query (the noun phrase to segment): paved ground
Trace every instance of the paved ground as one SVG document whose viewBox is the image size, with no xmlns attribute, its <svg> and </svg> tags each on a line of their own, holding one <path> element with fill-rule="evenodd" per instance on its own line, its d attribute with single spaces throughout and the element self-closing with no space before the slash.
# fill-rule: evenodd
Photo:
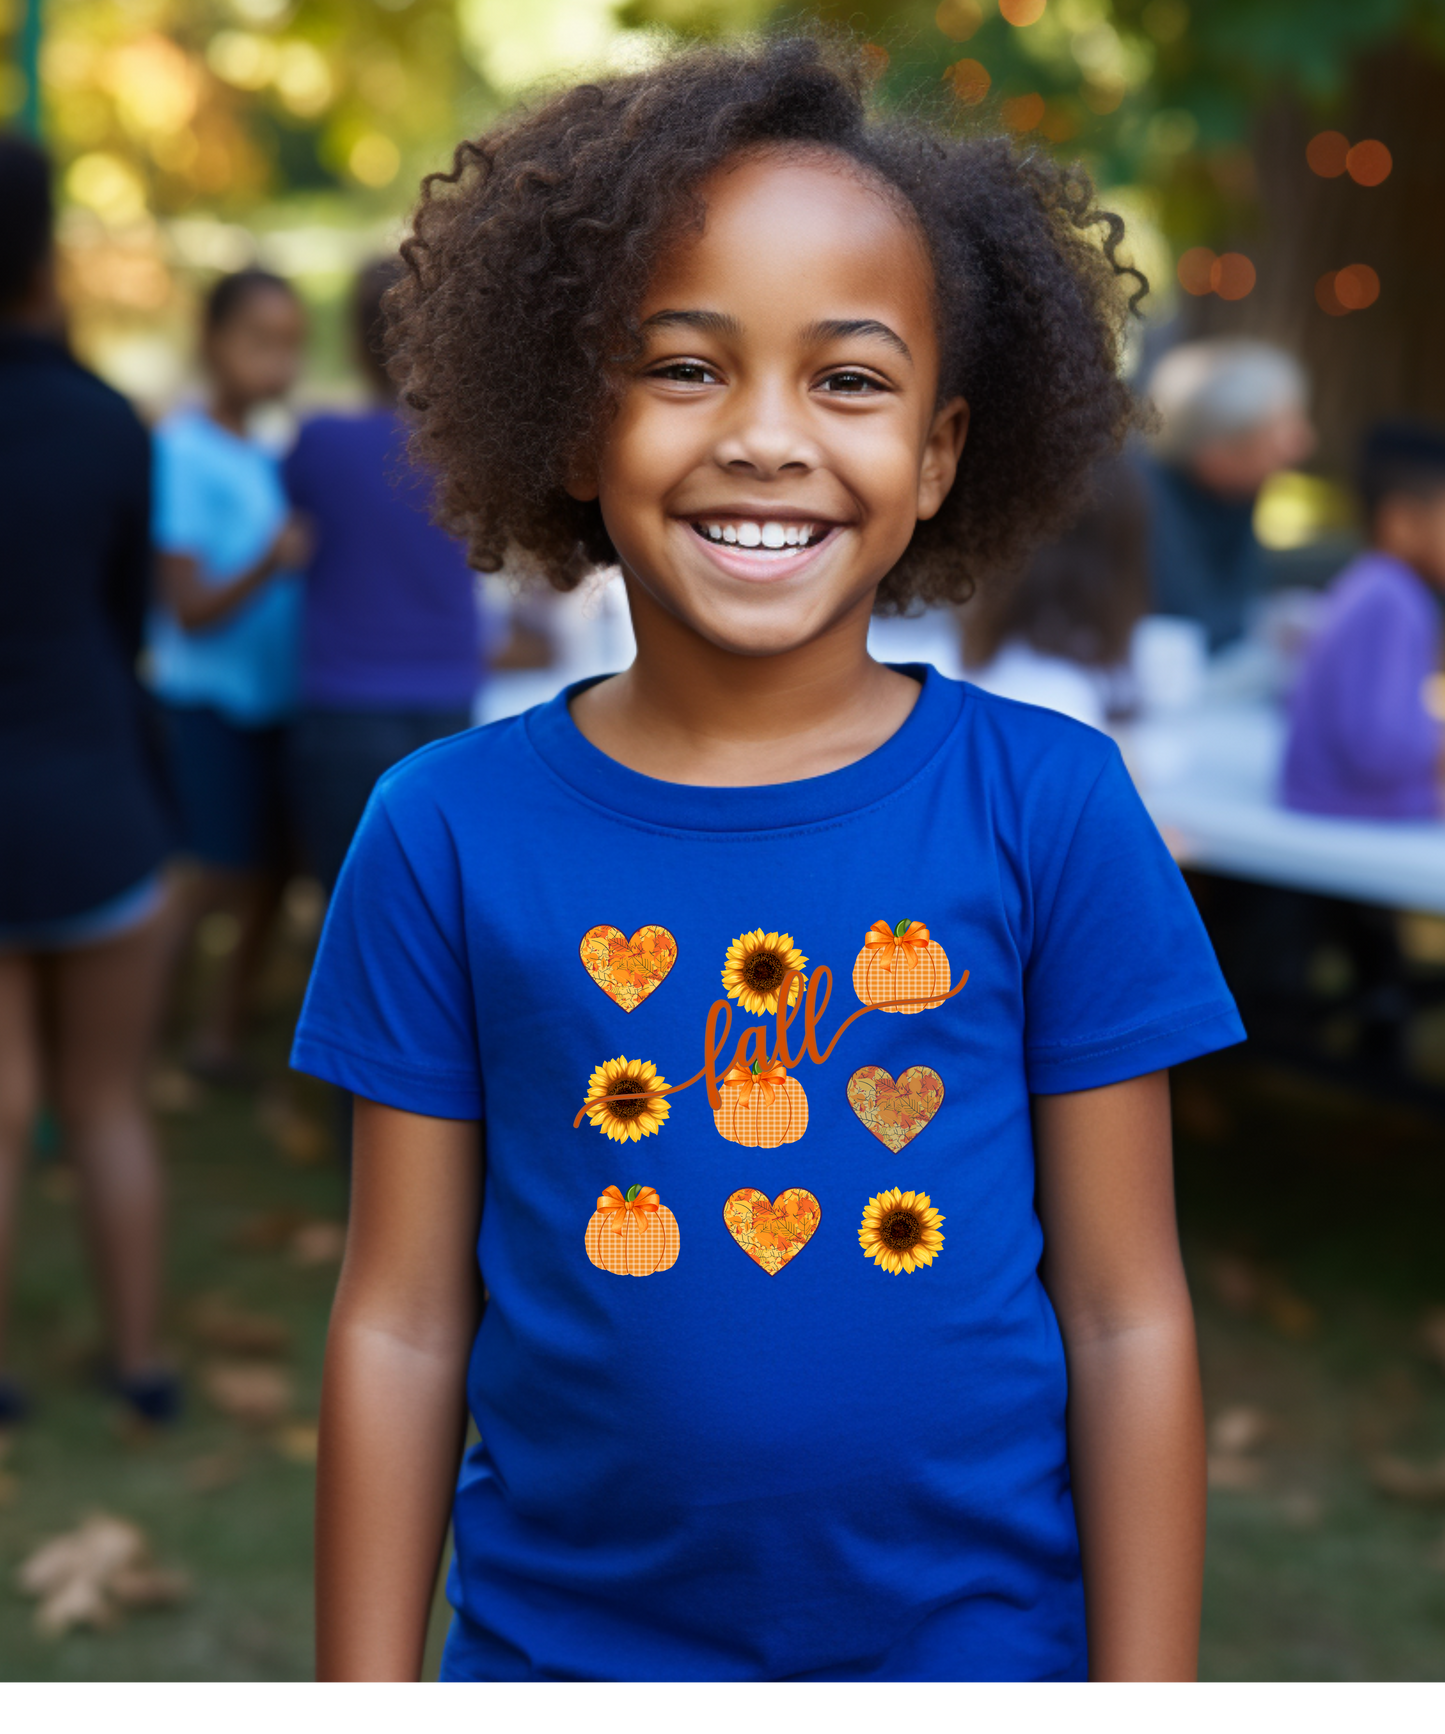
<svg viewBox="0 0 1445 1734">
<path fill-rule="evenodd" d="M 311 1465 L 321 1353 L 345 1193 L 327 1145 L 325 1095 L 275 1081 L 259 1095 L 212 1091 L 189 1100 L 172 1073 L 159 1082 L 174 1192 L 172 1336 L 193 1386 L 189 1416 L 175 1432 L 150 1440 L 122 1436 L 94 1385 L 95 1321 L 79 1253 L 77 1213 L 67 1172 L 54 1161 L 37 1164 L 27 1190 L 18 1287 L 18 1369 L 34 1382 L 42 1409 L 0 1462 L 0 1679 L 287 1679 L 308 1677 Z M 1241 1679 L 1437 1679 L 1445 1668 L 1445 1328 L 1430 1309 L 1445 1306 L 1445 1128 L 1414 1113 L 1369 1103 L 1232 1059 L 1190 1067 L 1177 1081 L 1181 1210 L 1200 1323 L 1215 1448 L 1204 1666 L 1206 1677 Z M 192 1593 L 176 1607 L 133 1613 L 113 1630 L 42 1638 L 13 1582 L 17 1565 L 41 1542 L 95 1510 L 113 1512 L 143 1527 L 159 1564 L 188 1572 Z M 303 963 L 294 952 L 279 957 L 259 1053 L 275 1080 Z"/>
</svg>

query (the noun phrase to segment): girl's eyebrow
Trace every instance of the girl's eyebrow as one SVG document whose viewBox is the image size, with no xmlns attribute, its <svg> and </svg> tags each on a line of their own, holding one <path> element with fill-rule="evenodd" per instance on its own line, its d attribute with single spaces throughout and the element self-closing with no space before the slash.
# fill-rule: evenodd
<svg viewBox="0 0 1445 1734">
<path fill-rule="evenodd" d="M 817 321 L 805 329 L 802 337 L 807 344 L 856 337 L 875 337 L 886 343 L 911 362 L 913 358 L 906 342 L 891 328 L 882 322 L 874 319 L 834 319 Z"/>
<path fill-rule="evenodd" d="M 713 335 L 736 338 L 742 334 L 742 323 L 732 315 L 708 310 L 663 309 L 643 320 L 643 329 L 676 326 L 689 326 Z"/>
</svg>

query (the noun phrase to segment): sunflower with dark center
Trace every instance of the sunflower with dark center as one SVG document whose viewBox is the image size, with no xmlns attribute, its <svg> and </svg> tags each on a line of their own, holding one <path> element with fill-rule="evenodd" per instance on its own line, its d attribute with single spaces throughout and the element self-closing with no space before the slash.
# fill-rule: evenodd
<svg viewBox="0 0 1445 1734">
<path fill-rule="evenodd" d="M 783 981 L 790 971 L 795 973 L 787 1003 L 796 1005 L 803 983 L 803 971 L 807 958 L 795 947 L 791 934 L 759 930 L 738 936 L 728 948 L 722 975 L 725 992 L 752 1015 L 771 1014 L 777 1012 Z"/>
<path fill-rule="evenodd" d="M 618 1141 L 638 1141 L 644 1136 L 657 1132 L 670 1113 L 670 1103 L 658 1093 L 666 1089 L 666 1080 L 660 1076 L 651 1062 L 627 1059 L 622 1056 L 605 1062 L 593 1070 L 587 1089 L 587 1113 L 590 1123 L 602 1130 L 608 1138 Z"/>
<path fill-rule="evenodd" d="M 896 1189 L 878 1193 L 866 1206 L 860 1231 L 860 1243 L 865 1255 L 891 1274 L 910 1272 L 931 1262 L 945 1240 L 938 1229 L 944 1218 L 932 1205 L 928 1194 Z"/>
</svg>

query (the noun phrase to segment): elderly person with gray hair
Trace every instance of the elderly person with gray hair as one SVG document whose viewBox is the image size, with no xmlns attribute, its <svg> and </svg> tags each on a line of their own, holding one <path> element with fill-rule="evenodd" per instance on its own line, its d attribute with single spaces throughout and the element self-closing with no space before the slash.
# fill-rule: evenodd
<svg viewBox="0 0 1445 1734">
<path fill-rule="evenodd" d="M 1242 635 L 1248 603 L 1263 587 L 1262 560 L 1253 529 L 1253 505 L 1260 488 L 1272 474 L 1302 462 L 1313 449 L 1315 436 L 1307 411 L 1308 382 L 1301 366 L 1284 351 L 1259 341 L 1213 339 L 1184 344 L 1164 354 L 1147 381 L 1146 394 L 1158 412 L 1158 425 L 1142 464 L 1151 502 L 1150 557 L 1154 612 L 1196 619 L 1206 627 L 1213 650 Z"/>
</svg>

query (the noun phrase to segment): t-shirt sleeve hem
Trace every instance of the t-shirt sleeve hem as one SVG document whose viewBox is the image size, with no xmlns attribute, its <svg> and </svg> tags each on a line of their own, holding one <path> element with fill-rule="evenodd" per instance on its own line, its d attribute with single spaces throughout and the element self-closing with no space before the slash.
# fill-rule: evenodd
<svg viewBox="0 0 1445 1734">
<path fill-rule="evenodd" d="M 1192 1015 L 1099 1041 L 1045 1054 L 1025 1054 L 1029 1093 L 1054 1094 L 1102 1087 L 1171 1067 L 1206 1053 L 1233 1046 L 1247 1039 L 1245 1029 L 1231 1001 L 1200 1008 Z"/>
<path fill-rule="evenodd" d="M 416 1071 L 306 1034 L 297 1034 L 289 1057 L 292 1068 L 315 1076 L 362 1097 L 397 1109 L 436 1118 L 475 1120 L 482 1116 L 482 1096 L 475 1084 Z"/>
</svg>

